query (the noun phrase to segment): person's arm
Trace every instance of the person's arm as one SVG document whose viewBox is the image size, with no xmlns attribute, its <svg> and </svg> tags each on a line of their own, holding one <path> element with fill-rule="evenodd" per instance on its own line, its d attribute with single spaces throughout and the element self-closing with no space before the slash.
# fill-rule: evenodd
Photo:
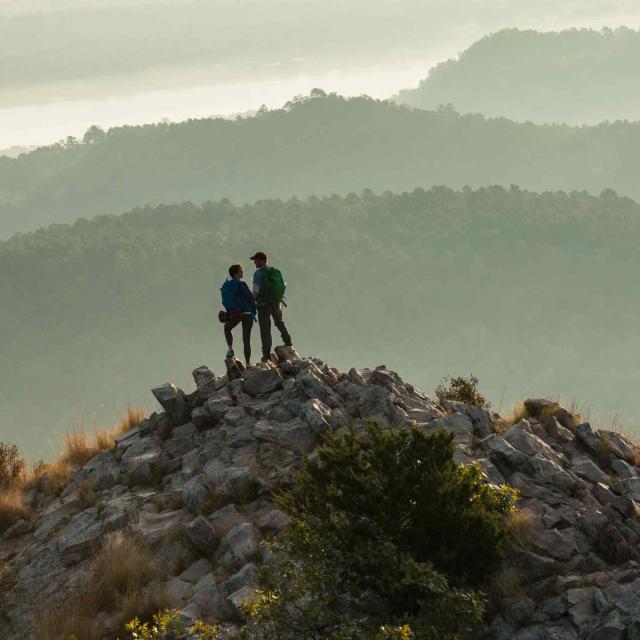
<svg viewBox="0 0 640 640">
<path fill-rule="evenodd" d="M 253 292 L 254 296 L 257 296 L 260 292 L 260 285 L 262 274 L 262 270 L 258 269 L 254 272 L 253 279 Z"/>
</svg>

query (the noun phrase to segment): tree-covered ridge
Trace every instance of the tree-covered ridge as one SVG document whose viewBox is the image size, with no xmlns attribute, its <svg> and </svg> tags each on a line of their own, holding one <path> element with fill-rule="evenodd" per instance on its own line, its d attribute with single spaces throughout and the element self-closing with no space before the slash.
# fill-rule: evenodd
<svg viewBox="0 0 640 640">
<path fill-rule="evenodd" d="M 161 383 L 202 363 L 219 370 L 224 352 L 222 333 L 216 315 L 220 306 L 218 290 L 232 261 L 245 261 L 257 249 L 267 250 L 288 281 L 288 324 L 299 350 L 329 358 L 340 366 L 387 364 L 405 370 L 407 378 L 425 390 L 433 389 L 445 374 L 475 373 L 497 408 L 526 395 L 559 393 L 593 402 L 594 408 L 638 415 L 634 402 L 639 294 L 637 240 L 640 223 L 640 206 L 609 191 L 596 198 L 583 192 L 534 194 L 514 187 L 454 190 L 440 187 L 403 194 L 386 193 L 264 201 L 239 207 L 229 202 L 148 207 L 120 216 L 110 215 L 17 236 L 0 244 L 0 332 L 2 339 L 0 414 L 4 435 L 31 453 L 46 453 L 45 434 L 55 443 L 77 413 L 97 410 L 101 419 L 109 420 L 130 403 L 138 404 L 147 397 L 148 384 Z M 254 336 L 254 358 L 259 351 L 257 330 Z"/>
<path fill-rule="evenodd" d="M 264 198 L 317 195 L 383 188 L 399 191 L 445 183 L 452 187 L 517 184 L 534 190 L 588 190 L 593 193 L 609 187 L 632 197 L 640 197 L 635 167 L 640 159 L 640 125 L 620 122 L 592 127 L 541 126 L 460 114 L 451 109 L 422 111 L 364 97 L 348 99 L 316 90 L 307 98 L 298 98 L 279 110 L 263 110 L 254 117 L 231 121 L 223 119 L 192 120 L 182 123 L 113 128 L 106 133 L 93 129 L 84 143 L 69 139 L 65 144 L 40 149 L 15 159 L 0 158 L 0 236 L 85 216 L 124 211 L 139 205 L 227 198 L 240 203 Z"/>
<path fill-rule="evenodd" d="M 539 32 L 531 30 L 508 29 L 486 36 L 461 53 L 457 59 L 451 59 L 434 67 L 416 89 L 403 90 L 397 98 L 401 102 L 418 108 L 433 109 L 442 104 L 452 104 L 463 112 L 478 112 L 490 117 L 501 116 L 520 121 L 531 121 L 539 123 L 560 122 L 579 124 L 640 118 L 640 78 L 637 72 L 637 62 L 640 56 L 640 32 L 623 27 L 613 30 L 572 29 L 559 32 Z"/>
</svg>

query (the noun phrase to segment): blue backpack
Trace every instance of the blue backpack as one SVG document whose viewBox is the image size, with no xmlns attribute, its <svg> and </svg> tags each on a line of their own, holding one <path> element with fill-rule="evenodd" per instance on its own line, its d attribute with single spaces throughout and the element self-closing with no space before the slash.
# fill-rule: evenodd
<svg viewBox="0 0 640 640">
<path fill-rule="evenodd" d="M 222 303 L 227 312 L 238 310 L 240 306 L 237 296 L 238 290 L 238 280 L 234 279 L 227 279 L 221 288 Z"/>
</svg>

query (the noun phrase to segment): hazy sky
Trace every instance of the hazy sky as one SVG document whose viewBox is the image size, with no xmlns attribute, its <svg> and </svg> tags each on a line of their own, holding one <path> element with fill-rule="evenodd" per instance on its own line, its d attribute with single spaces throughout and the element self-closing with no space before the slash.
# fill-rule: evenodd
<svg viewBox="0 0 640 640">
<path fill-rule="evenodd" d="M 109 126 L 232 113 L 257 109 L 262 103 L 277 107 L 296 94 L 306 93 L 315 86 L 351 95 L 364 93 L 383 98 L 420 82 L 433 64 L 453 56 L 487 33 L 506 27 L 558 29 L 574 26 L 640 26 L 640 3 L 624 0 L 619 2 L 500 0 L 379 0 L 374 4 L 364 0 L 270 0 L 172 0 L 150 3 L 143 0 L 0 0 L 0 147 L 50 143 L 69 135 L 80 135 L 93 123 Z"/>
</svg>

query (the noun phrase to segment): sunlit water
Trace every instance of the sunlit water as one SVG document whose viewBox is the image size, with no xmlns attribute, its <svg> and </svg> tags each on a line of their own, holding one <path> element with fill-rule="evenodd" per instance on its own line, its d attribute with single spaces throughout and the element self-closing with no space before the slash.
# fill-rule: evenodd
<svg viewBox="0 0 640 640">
<path fill-rule="evenodd" d="M 429 63 L 413 63 L 319 72 L 223 83 L 214 85 L 151 91 L 86 100 L 67 100 L 0 109 L 0 149 L 16 145 L 32 145 L 52 143 L 71 135 L 81 136 L 90 125 L 97 124 L 105 128 L 126 124 L 132 125 L 159 121 L 165 118 L 174 121 L 218 115 L 228 115 L 257 109 L 263 104 L 270 108 L 279 107 L 296 95 L 306 95 L 315 87 L 348 95 L 366 94 L 376 98 L 387 98 L 403 88 L 414 86 L 428 73 Z"/>
</svg>

